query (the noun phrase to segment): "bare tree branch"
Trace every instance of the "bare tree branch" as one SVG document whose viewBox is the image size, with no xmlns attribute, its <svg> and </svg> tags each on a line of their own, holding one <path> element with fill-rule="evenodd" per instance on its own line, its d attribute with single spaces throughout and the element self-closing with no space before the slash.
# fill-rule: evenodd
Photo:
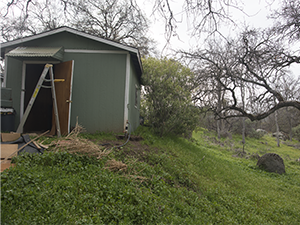
<svg viewBox="0 0 300 225">
<path fill-rule="evenodd" d="M 292 97 L 292 95 L 283 95 L 289 75 L 286 68 L 293 63 L 298 63 L 298 55 L 291 55 L 281 42 L 277 40 L 274 33 L 267 31 L 261 31 L 245 30 L 238 39 L 223 43 L 220 41 L 212 41 L 205 50 L 197 50 L 193 52 L 187 52 L 181 51 L 186 60 L 189 60 L 190 65 L 194 66 L 194 70 L 198 75 L 197 83 L 199 88 L 194 94 L 194 100 L 201 106 L 209 107 L 214 110 L 217 116 L 222 119 L 234 117 L 247 117 L 252 120 L 259 120 L 265 118 L 272 113 L 281 108 L 286 107 L 293 107 L 299 109 L 299 99 Z M 241 102 L 240 93 L 242 83 L 245 93 L 243 95 L 247 101 Z M 221 110 L 219 105 L 218 95 L 220 90 L 223 94 L 224 98 L 222 99 Z M 299 81 L 291 92 L 292 94 L 299 89 Z M 217 88 L 219 84 L 221 89 Z M 277 101 L 272 100 L 275 97 Z"/>
</svg>

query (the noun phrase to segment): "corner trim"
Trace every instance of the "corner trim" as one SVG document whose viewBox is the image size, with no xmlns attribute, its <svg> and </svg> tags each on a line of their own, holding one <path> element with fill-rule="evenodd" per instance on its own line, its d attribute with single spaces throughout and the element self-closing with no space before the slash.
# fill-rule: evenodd
<svg viewBox="0 0 300 225">
<path fill-rule="evenodd" d="M 125 91 L 124 108 L 124 129 L 125 129 L 129 114 L 129 93 L 130 77 L 130 55 L 128 52 L 126 59 L 126 72 L 125 87 Z"/>
</svg>

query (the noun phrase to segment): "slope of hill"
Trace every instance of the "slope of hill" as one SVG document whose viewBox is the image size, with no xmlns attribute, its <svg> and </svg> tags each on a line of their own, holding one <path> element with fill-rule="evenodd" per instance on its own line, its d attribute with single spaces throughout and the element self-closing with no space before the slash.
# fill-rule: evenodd
<svg viewBox="0 0 300 225">
<path fill-rule="evenodd" d="M 181 138 L 171 137 L 159 138 L 146 129 L 142 127 L 135 134 L 144 140 L 132 141 L 120 148 L 114 148 L 112 152 L 98 159 L 92 157 L 70 154 L 64 151 L 55 152 L 50 149 L 43 155 L 26 155 L 15 158 L 16 166 L 1 173 L 1 224 L 300 224 L 300 163 L 295 161 L 300 157 L 300 150 L 289 145 L 295 145 L 299 143 L 287 143 L 278 148 L 273 137 L 265 136 L 261 140 L 247 139 L 245 148 L 246 154 L 242 153 L 242 147 L 238 135 L 230 139 L 215 140 L 214 134 L 201 130 L 194 134 L 193 139 L 189 141 Z M 256 167 L 255 153 L 261 155 L 267 152 L 275 152 L 283 157 L 286 168 L 286 174 L 280 175 L 263 171 Z M 109 149 L 111 145 L 120 145 L 125 140 L 117 140 L 113 134 L 98 133 L 98 134 L 82 134 L 81 136 Z"/>
</svg>

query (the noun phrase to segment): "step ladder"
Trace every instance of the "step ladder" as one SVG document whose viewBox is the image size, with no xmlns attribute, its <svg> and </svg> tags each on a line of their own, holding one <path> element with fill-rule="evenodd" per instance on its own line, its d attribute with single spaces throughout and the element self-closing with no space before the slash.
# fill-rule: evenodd
<svg viewBox="0 0 300 225">
<path fill-rule="evenodd" d="M 65 81 L 62 79 L 54 79 L 53 70 L 53 65 L 51 64 L 46 64 L 37 84 L 35 89 L 25 111 L 20 123 L 18 127 L 16 132 L 18 133 L 22 133 L 24 125 L 30 112 L 32 107 L 39 92 L 41 87 L 46 88 L 51 88 L 54 110 L 55 119 L 57 132 L 57 136 L 61 138 L 61 134 L 59 120 L 57 104 L 56 97 L 54 82 L 61 81 Z M 46 82 L 50 82 L 50 85 L 48 86 L 43 85 L 44 80 Z M 47 74 L 49 70 L 50 79 L 46 79 Z"/>
</svg>

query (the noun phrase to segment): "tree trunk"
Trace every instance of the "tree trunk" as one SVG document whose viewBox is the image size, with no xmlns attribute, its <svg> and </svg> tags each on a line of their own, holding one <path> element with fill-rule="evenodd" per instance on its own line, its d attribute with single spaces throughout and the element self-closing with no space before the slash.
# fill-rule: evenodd
<svg viewBox="0 0 300 225">
<path fill-rule="evenodd" d="M 217 120 L 217 134 L 219 141 L 220 139 L 220 120 Z"/>
<path fill-rule="evenodd" d="M 221 102 L 222 104 L 221 99 L 222 101 L 221 96 L 221 86 L 219 82 L 218 84 L 218 88 L 217 86 L 218 94 L 217 112 L 220 113 L 221 107 Z M 220 141 L 221 135 L 220 136 L 221 131 L 221 122 L 218 118 L 217 123 L 217 132 L 218 138 Z"/>
<path fill-rule="evenodd" d="M 279 148 L 280 146 L 279 131 L 278 118 L 278 113 L 279 112 L 275 111 L 275 117 L 276 131 L 277 145 Z"/>
<path fill-rule="evenodd" d="M 242 127 L 243 125 L 242 130 L 242 137 L 243 151 L 244 153 L 245 141 L 245 117 L 243 117 L 242 120 Z"/>
<path fill-rule="evenodd" d="M 292 130 L 293 126 L 291 125 L 293 125 L 292 120 L 292 114 L 289 109 L 290 108 L 286 108 L 286 112 L 287 118 L 289 125 L 288 123 L 289 127 L 289 140 L 292 141 Z"/>
<path fill-rule="evenodd" d="M 245 117 L 243 117 L 242 120 L 242 139 L 243 147 L 243 151 L 244 153 L 245 143 Z M 243 111 L 245 108 L 245 95 L 244 91 L 243 82 L 241 84 L 241 91 L 242 105 Z"/>
</svg>

